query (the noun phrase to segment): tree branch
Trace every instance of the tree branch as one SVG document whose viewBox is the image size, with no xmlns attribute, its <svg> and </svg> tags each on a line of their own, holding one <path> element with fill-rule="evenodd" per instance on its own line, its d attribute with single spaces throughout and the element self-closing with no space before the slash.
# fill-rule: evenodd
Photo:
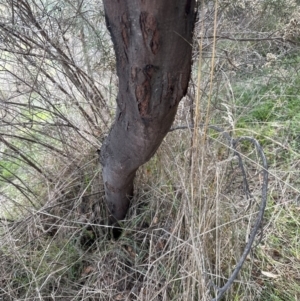
<svg viewBox="0 0 300 301">
<path fill-rule="evenodd" d="M 271 36 L 264 38 L 238 38 L 227 36 L 222 36 L 219 35 L 215 36 L 205 36 L 204 39 L 213 39 L 226 40 L 230 40 L 240 42 L 252 42 L 269 41 L 273 41 L 288 42 L 295 45 L 297 44 L 293 41 L 289 39 L 286 39 L 282 37 L 271 37 Z M 201 38 L 199 35 L 197 38 Z"/>
</svg>

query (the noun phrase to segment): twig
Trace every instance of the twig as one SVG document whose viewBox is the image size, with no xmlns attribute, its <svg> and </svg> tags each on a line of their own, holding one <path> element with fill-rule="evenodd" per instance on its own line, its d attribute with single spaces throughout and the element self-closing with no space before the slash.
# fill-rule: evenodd
<svg viewBox="0 0 300 301">
<path fill-rule="evenodd" d="M 251 42 L 268 41 L 273 41 L 288 42 L 295 45 L 296 43 L 288 39 L 286 39 L 282 37 L 275 37 L 257 38 L 238 38 L 226 36 L 207 36 L 203 38 L 210 39 L 214 39 L 212 38 L 221 39 L 230 40 L 240 42 Z M 198 38 L 200 38 L 199 36 Z"/>
</svg>

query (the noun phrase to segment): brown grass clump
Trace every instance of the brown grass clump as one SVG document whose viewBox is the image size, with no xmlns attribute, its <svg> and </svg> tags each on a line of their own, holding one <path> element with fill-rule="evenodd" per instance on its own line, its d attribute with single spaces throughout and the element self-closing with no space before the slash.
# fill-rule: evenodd
<svg viewBox="0 0 300 301">
<path fill-rule="evenodd" d="M 12 224 L 7 224 L 3 229 L 3 252 L 1 261 L 7 267 L 2 269 L 2 295 L 5 301 L 20 297 L 24 300 L 34 300 L 38 298 L 45 300 L 72 300 L 76 299 L 99 300 L 189 300 L 201 297 L 203 301 L 209 299 L 213 291 L 212 280 L 219 286 L 225 281 L 239 258 L 256 210 L 255 203 L 246 211 L 250 204 L 243 196 L 241 176 L 234 158 L 230 154 L 222 138 L 214 134 L 209 138 L 203 151 L 203 165 L 199 182 L 194 182 L 196 195 L 192 199 L 189 172 L 190 152 L 183 147 L 191 139 L 182 131 L 170 134 L 155 157 L 141 170 L 136 185 L 136 195 L 126 221 L 122 225 L 124 229 L 121 237 L 116 241 L 110 239 L 107 227 L 95 221 L 93 215 L 88 215 L 97 207 L 104 221 L 106 216 L 103 200 L 103 192 L 98 184 L 98 167 L 94 160 L 84 163 L 79 171 L 74 167 L 73 173 L 68 168 L 62 177 L 59 191 L 66 191 L 65 194 L 46 204 L 39 210 L 26 218 Z M 249 282 L 249 273 L 253 263 L 250 257 L 232 292 L 236 295 L 240 291 L 254 297 L 257 293 L 255 281 Z M 255 174 L 256 165 L 253 165 L 253 188 L 259 195 L 259 174 Z M 82 179 L 82 174 L 91 178 L 85 185 Z M 251 173 L 251 163 L 248 168 Z"/>
</svg>

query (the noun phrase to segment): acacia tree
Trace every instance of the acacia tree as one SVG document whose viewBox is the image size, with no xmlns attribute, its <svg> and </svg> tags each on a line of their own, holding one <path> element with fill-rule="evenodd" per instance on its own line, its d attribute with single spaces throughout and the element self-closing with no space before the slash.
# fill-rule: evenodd
<svg viewBox="0 0 300 301">
<path fill-rule="evenodd" d="M 187 91 L 191 70 L 192 36 L 195 19 L 195 0 L 103 0 L 107 26 L 111 34 L 117 62 L 117 73 L 119 80 L 119 88 L 115 121 L 101 149 L 100 159 L 103 167 L 103 177 L 107 204 L 110 214 L 110 221 L 115 222 L 124 218 L 128 209 L 130 200 L 133 194 L 133 182 L 138 168 L 152 157 L 171 127 L 180 101 Z"/>
</svg>

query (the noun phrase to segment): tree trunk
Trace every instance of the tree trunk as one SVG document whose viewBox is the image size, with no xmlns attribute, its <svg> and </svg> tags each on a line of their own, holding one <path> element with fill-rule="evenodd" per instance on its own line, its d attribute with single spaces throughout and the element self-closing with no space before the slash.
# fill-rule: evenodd
<svg viewBox="0 0 300 301">
<path fill-rule="evenodd" d="M 110 132 L 101 149 L 101 163 L 103 167 L 103 177 L 107 203 L 110 214 L 110 221 L 115 222 L 124 218 L 128 210 L 130 199 L 133 194 L 133 182 L 138 167 L 148 161 L 155 153 L 173 123 L 179 102 L 187 91 L 191 68 L 192 36 L 195 18 L 194 6 L 196 0 L 103 0 L 104 4 L 107 26 L 111 34 L 117 61 L 117 73 L 119 80 L 119 90 L 117 98 L 117 105 L 116 118 Z"/>
</svg>

